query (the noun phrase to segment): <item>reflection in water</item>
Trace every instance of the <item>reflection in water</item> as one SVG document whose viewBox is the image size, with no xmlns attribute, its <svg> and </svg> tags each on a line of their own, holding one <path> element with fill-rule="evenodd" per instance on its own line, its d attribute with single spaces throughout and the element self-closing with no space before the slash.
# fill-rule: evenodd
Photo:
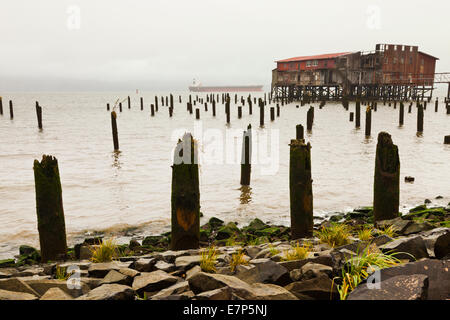
<svg viewBox="0 0 450 320">
<path fill-rule="evenodd" d="M 251 202 L 252 188 L 249 186 L 241 186 L 240 189 L 241 193 L 240 198 L 240 203 L 243 204 L 247 204 Z"/>
<path fill-rule="evenodd" d="M 117 150 L 115 150 L 112 155 L 114 160 L 113 161 L 112 167 L 117 169 L 116 172 L 117 175 L 117 170 L 120 170 L 122 165 L 122 163 L 120 161 L 120 157 L 121 151 Z"/>
</svg>

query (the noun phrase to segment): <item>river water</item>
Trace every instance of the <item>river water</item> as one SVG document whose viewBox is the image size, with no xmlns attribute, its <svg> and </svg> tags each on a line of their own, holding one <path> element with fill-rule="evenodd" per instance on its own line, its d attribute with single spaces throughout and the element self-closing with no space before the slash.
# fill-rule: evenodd
<svg viewBox="0 0 450 320">
<path fill-rule="evenodd" d="M 202 223 L 214 215 L 226 221 L 235 221 L 242 225 L 256 217 L 274 223 L 289 224 L 289 142 L 295 135 L 295 125 L 300 123 L 306 126 L 307 106 L 296 108 L 296 103 L 282 106 L 280 117 L 271 123 L 269 105 L 265 109 L 265 128 L 259 128 L 259 109 L 253 104 L 253 115 L 249 115 L 247 103 L 243 109 L 243 119 L 237 119 L 237 107 L 232 93 L 231 114 L 231 126 L 225 123 L 224 105 L 217 103 L 217 116 L 213 118 L 210 103 L 206 113 L 200 104 L 201 121 L 186 111 L 187 92 L 174 92 L 174 115 L 170 119 L 167 108 L 160 105 L 156 117 L 150 117 L 150 103 L 154 103 L 154 97 L 169 94 L 160 92 L 140 92 L 72 93 L 2 93 L 4 114 L 0 118 L 0 258 L 6 258 L 18 253 L 19 244 L 38 246 L 33 167 L 34 159 L 41 159 L 42 154 L 51 154 L 58 158 L 63 192 L 63 199 L 68 240 L 71 245 L 83 237 L 97 231 L 118 236 L 119 241 L 128 241 L 130 237 L 157 234 L 170 230 L 170 204 L 172 152 L 177 140 L 187 130 L 200 142 L 200 180 Z M 372 137 L 364 137 L 364 111 L 361 116 L 361 129 L 355 129 L 354 122 L 349 122 L 349 111 L 354 111 L 354 102 L 347 111 L 339 103 L 328 103 L 321 110 L 316 103 L 313 133 L 305 133 L 306 140 L 311 143 L 314 204 L 314 215 L 322 216 L 364 205 L 371 205 L 377 132 L 388 131 L 399 148 L 401 167 L 401 181 L 400 210 L 405 211 L 429 198 L 433 201 L 432 205 L 446 205 L 450 200 L 450 145 L 443 145 L 444 136 L 450 134 L 450 116 L 445 114 L 445 107 L 441 102 L 438 113 L 434 113 L 434 99 L 425 112 L 423 136 L 416 136 L 416 109 L 414 104 L 410 115 L 406 103 L 404 127 L 398 127 L 398 110 L 378 102 L 378 112 L 372 112 Z M 242 191 L 239 184 L 240 174 L 240 159 L 242 131 L 252 123 L 254 140 L 251 190 Z M 120 144 L 120 153 L 113 152 L 110 114 L 106 110 L 106 104 L 125 99 L 131 97 L 131 109 L 123 101 L 123 113 L 118 112 L 118 128 Z M 38 131 L 35 110 L 35 100 L 43 107 L 43 131 Z M 8 103 L 9 98 L 14 101 L 14 119 L 10 121 Z M 415 183 L 404 183 L 404 176 L 415 176 Z M 144 111 L 140 110 L 139 99 L 144 97 Z M 182 95 L 182 104 L 178 102 L 178 95 Z M 259 98 L 262 93 L 251 95 Z M 444 197 L 436 201 L 438 195 Z"/>
</svg>

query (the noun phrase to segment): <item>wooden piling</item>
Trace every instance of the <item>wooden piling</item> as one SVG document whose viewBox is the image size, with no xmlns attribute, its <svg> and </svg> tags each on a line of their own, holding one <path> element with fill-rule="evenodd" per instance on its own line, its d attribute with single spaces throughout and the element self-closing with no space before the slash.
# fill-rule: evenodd
<svg viewBox="0 0 450 320">
<path fill-rule="evenodd" d="M 175 149 L 174 159 L 174 163 L 172 167 L 172 181 L 171 204 L 171 250 L 181 250 L 194 249 L 199 247 L 200 230 L 200 201 L 199 178 L 197 155 L 197 145 L 190 133 L 186 133 L 178 143 Z"/>
<path fill-rule="evenodd" d="M 417 132 L 421 133 L 422 131 L 423 133 L 423 124 L 424 112 L 423 107 L 420 103 L 418 106 L 417 115 Z"/>
<path fill-rule="evenodd" d="M 243 136 L 242 156 L 241 159 L 241 173 L 240 184 L 246 186 L 250 185 L 251 167 L 251 145 L 252 141 L 251 128 L 251 124 L 249 124 L 247 128 L 247 131 L 244 131 Z"/>
<path fill-rule="evenodd" d="M 36 208 L 39 237 L 41 256 L 41 262 L 64 260 L 67 254 L 67 246 L 64 214 L 61 184 L 57 159 L 51 156 L 43 155 L 41 162 L 34 160 L 33 170 L 34 172 L 36 200 Z"/>
<path fill-rule="evenodd" d="M 241 119 L 242 117 L 242 106 L 238 106 L 238 119 Z"/>
<path fill-rule="evenodd" d="M 212 102 L 212 114 L 214 118 L 216 115 L 216 103 L 214 99 Z"/>
<path fill-rule="evenodd" d="M 119 102 L 119 111 L 122 112 L 122 104 L 123 103 Z"/>
<path fill-rule="evenodd" d="M 304 140 L 304 129 L 303 125 L 299 124 L 297 125 L 296 126 L 296 139 L 299 140 Z"/>
<path fill-rule="evenodd" d="M 130 96 L 127 97 L 128 109 L 132 108 L 131 107 L 131 105 Z"/>
<path fill-rule="evenodd" d="M 199 108 L 196 108 L 196 119 L 200 119 L 200 112 Z"/>
<path fill-rule="evenodd" d="M 400 102 L 399 115 L 399 126 L 403 126 L 404 120 L 404 106 L 403 102 Z"/>
<path fill-rule="evenodd" d="M 107 103 L 107 111 L 110 111 L 110 105 L 111 104 Z"/>
<path fill-rule="evenodd" d="M 9 100 L 10 117 L 10 119 L 13 119 L 14 117 L 13 103 L 12 100 Z"/>
<path fill-rule="evenodd" d="M 311 146 L 309 143 L 305 144 L 303 140 L 292 139 L 290 145 L 290 168 L 289 173 L 290 195 L 290 208 L 291 230 L 291 235 L 292 239 L 298 239 L 312 236 L 313 232 L 313 197 L 312 190 L 311 167 L 311 157 L 310 152 Z"/>
<path fill-rule="evenodd" d="M 168 110 L 169 112 L 169 117 L 172 117 L 173 115 L 173 107 L 169 106 Z"/>
<path fill-rule="evenodd" d="M 399 186 L 400 178 L 400 162 L 399 158 L 398 147 L 392 143 L 391 135 L 386 132 L 380 132 L 378 138 L 375 163 L 374 186 L 373 211 L 374 219 L 376 221 L 387 220 L 393 219 L 399 216 L 399 198 L 400 190 Z"/>
<path fill-rule="evenodd" d="M 435 104 L 435 112 L 438 112 L 438 100 L 436 97 Z"/>
<path fill-rule="evenodd" d="M 411 113 L 412 109 L 412 103 L 410 103 L 410 105 L 408 107 L 408 113 Z"/>
<path fill-rule="evenodd" d="M 143 105 L 144 107 L 143 102 L 143 97 L 140 97 L 140 104 L 141 112 L 143 109 Z"/>
<path fill-rule="evenodd" d="M 151 117 L 153 117 L 155 115 L 155 111 L 154 104 L 151 104 L 150 108 L 151 110 Z"/>
<path fill-rule="evenodd" d="M 312 130 L 313 122 L 313 107 L 310 107 L 307 112 L 307 130 L 310 131 Z"/>
<path fill-rule="evenodd" d="M 280 115 L 280 107 L 277 103 L 276 110 L 276 116 L 279 117 Z"/>
<path fill-rule="evenodd" d="M 158 112 L 158 98 L 159 97 L 155 96 L 155 111 Z"/>
<path fill-rule="evenodd" d="M 0 115 L 3 115 L 3 106 L 2 97 L 0 97 Z"/>
<path fill-rule="evenodd" d="M 365 127 L 365 135 L 366 137 L 370 137 L 371 133 L 371 115 L 372 115 L 371 111 L 371 107 L 369 105 L 366 109 Z"/>
<path fill-rule="evenodd" d="M 356 128 L 360 128 L 360 101 L 356 101 L 355 114 L 355 126 Z"/>
<path fill-rule="evenodd" d="M 263 104 L 261 103 L 259 103 L 260 119 L 260 127 L 264 127 L 264 108 L 265 108 Z"/>
<path fill-rule="evenodd" d="M 43 128 L 42 123 L 42 107 L 40 107 L 38 102 L 36 101 L 35 107 L 36 111 L 37 118 L 38 124 L 38 128 L 41 129 Z"/>
<path fill-rule="evenodd" d="M 444 144 L 450 144 L 450 135 L 446 135 L 448 136 L 444 136 Z"/>
<path fill-rule="evenodd" d="M 352 122 L 353 122 L 354 118 L 354 114 L 355 113 L 351 112 L 349 114 L 349 121 Z"/>
<path fill-rule="evenodd" d="M 117 123 L 116 121 L 117 115 L 115 111 L 112 111 L 111 114 L 111 118 L 112 132 L 114 149 L 115 151 L 119 150 L 119 143 L 118 136 Z"/>
<path fill-rule="evenodd" d="M 273 121 L 274 121 L 275 117 L 275 112 L 274 107 L 270 107 L 270 120 Z"/>
</svg>

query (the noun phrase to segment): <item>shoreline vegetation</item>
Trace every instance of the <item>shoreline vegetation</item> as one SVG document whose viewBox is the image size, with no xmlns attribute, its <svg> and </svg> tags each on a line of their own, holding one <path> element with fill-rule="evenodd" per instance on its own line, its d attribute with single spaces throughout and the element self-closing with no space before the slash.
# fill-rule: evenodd
<svg viewBox="0 0 450 320">
<path fill-rule="evenodd" d="M 233 222 L 226 223 L 222 220 L 214 217 L 200 227 L 200 248 L 175 251 L 170 250 L 171 232 L 145 238 L 140 242 L 132 238 L 129 244 L 118 245 L 114 238 L 90 237 L 69 249 L 65 261 L 41 263 L 41 252 L 33 247 L 21 245 L 18 258 L 0 260 L 0 299 L 34 300 L 38 299 L 139 300 L 178 300 L 182 299 L 205 300 L 268 299 L 272 300 L 387 299 L 448 299 L 450 294 L 448 286 L 438 281 L 436 275 L 442 274 L 443 279 L 448 279 L 449 256 L 450 220 L 450 204 L 446 207 L 429 207 L 425 204 L 411 209 L 409 213 L 394 219 L 381 221 L 374 224 L 372 207 L 362 207 L 326 218 L 316 218 L 312 237 L 292 240 L 290 227 L 268 224 L 256 218 L 246 226 L 240 228 Z M 368 290 L 365 284 L 378 268 L 383 275 L 381 285 L 386 284 L 385 290 Z M 406 289 L 397 289 L 403 283 L 414 283 Z M 68 284 L 76 281 L 79 285 L 75 289 Z"/>
</svg>

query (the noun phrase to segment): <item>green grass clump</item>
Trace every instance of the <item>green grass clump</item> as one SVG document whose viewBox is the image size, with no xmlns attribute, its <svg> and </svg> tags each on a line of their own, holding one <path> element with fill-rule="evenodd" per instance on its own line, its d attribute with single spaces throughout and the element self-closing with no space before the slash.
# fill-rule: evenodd
<svg viewBox="0 0 450 320">
<path fill-rule="evenodd" d="M 280 250 L 276 249 L 272 244 L 269 244 L 268 248 L 271 256 L 274 256 L 280 253 Z"/>
<path fill-rule="evenodd" d="M 61 280 L 64 281 L 68 279 L 72 274 L 74 272 L 70 273 L 67 273 L 67 268 L 65 267 L 56 266 L 55 275 L 55 279 Z"/>
<path fill-rule="evenodd" d="M 240 265 L 248 265 L 249 262 L 247 260 L 243 251 L 241 250 L 239 250 L 239 251 L 231 256 L 230 267 L 231 272 L 234 272 L 237 266 Z"/>
<path fill-rule="evenodd" d="M 217 262 L 217 257 L 218 253 L 215 247 L 211 246 L 201 252 L 200 265 L 202 271 L 207 272 L 216 272 L 216 268 L 215 266 Z"/>
<path fill-rule="evenodd" d="M 118 257 L 118 252 L 117 245 L 114 239 L 112 237 L 111 239 L 103 240 L 102 243 L 97 246 L 94 246 L 90 248 L 92 254 L 91 261 L 95 263 L 109 262 Z"/>
<path fill-rule="evenodd" d="M 367 241 L 373 238 L 373 229 L 371 228 L 365 228 L 363 229 L 358 231 L 358 238 L 362 241 Z"/>
<path fill-rule="evenodd" d="M 309 243 L 304 243 L 301 247 L 298 242 L 297 242 L 296 246 L 292 246 L 291 249 L 285 250 L 283 260 L 286 261 L 299 260 L 306 259 L 311 251 L 311 247 Z"/>
<path fill-rule="evenodd" d="M 345 300 L 350 292 L 355 289 L 358 285 L 360 283 L 368 277 L 371 272 L 375 270 L 375 268 L 380 269 L 392 267 L 401 263 L 399 259 L 395 257 L 396 253 L 382 253 L 374 246 L 367 246 L 361 254 L 346 261 L 346 263 L 342 269 L 342 284 L 336 286 L 341 300 Z"/>
<path fill-rule="evenodd" d="M 392 226 L 386 227 L 384 228 L 379 230 L 378 234 L 381 235 L 386 235 L 392 238 L 396 236 L 398 230 L 397 229 L 395 226 L 391 225 Z"/>
<path fill-rule="evenodd" d="M 332 247 L 336 247 L 344 245 L 350 243 L 350 239 L 351 233 L 350 229 L 347 225 L 343 224 L 331 224 L 331 227 L 323 227 L 318 231 L 316 231 L 316 234 L 319 239 L 321 243 L 326 243 Z"/>
</svg>

